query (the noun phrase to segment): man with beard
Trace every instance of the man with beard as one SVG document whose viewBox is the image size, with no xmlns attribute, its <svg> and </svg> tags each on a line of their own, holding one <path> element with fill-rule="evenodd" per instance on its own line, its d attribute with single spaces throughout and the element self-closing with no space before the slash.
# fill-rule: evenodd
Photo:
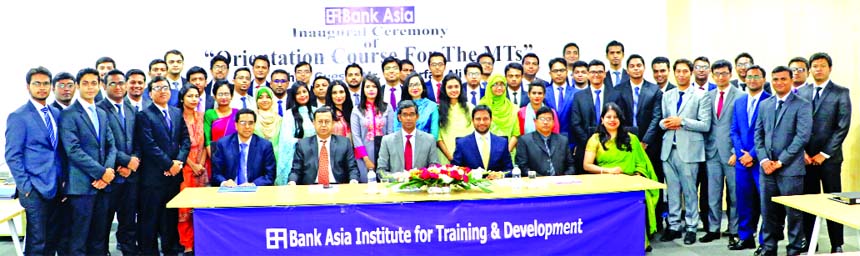
<svg viewBox="0 0 860 256">
<path fill-rule="evenodd" d="M 693 63 L 693 69 L 695 77 L 693 86 L 699 89 L 699 90 L 708 91 L 715 89 L 717 85 L 707 81 L 710 74 L 710 62 L 708 58 L 704 56 L 700 56 L 695 59 Z"/>
<path fill-rule="evenodd" d="M 53 86 L 54 90 L 55 100 L 51 105 L 59 110 L 62 110 L 68 107 L 73 103 L 74 95 L 76 89 L 76 85 L 73 76 L 69 73 L 65 72 L 61 72 L 53 78 Z"/>
<path fill-rule="evenodd" d="M 494 67 L 495 59 L 488 51 L 479 55 L 477 59 L 482 68 L 481 81 L 481 88 L 486 90 L 487 82 L 489 77 L 492 73 Z"/>
<path fill-rule="evenodd" d="M 665 57 L 660 56 L 656 57 L 652 60 L 652 71 L 655 82 L 659 87 L 660 91 L 664 93 L 676 87 L 675 85 L 669 82 L 668 78 L 670 61 Z"/>
<path fill-rule="evenodd" d="M 737 75 L 739 79 L 733 79 L 730 83 L 737 88 L 743 91 L 747 91 L 746 87 L 747 87 L 745 75 L 747 74 L 747 69 L 753 65 L 755 65 L 753 57 L 749 53 L 743 52 L 736 57 L 734 62 Z M 771 84 L 765 81 L 763 87 L 765 92 L 772 95 Z"/>
<path fill-rule="evenodd" d="M 563 57 L 568 64 L 568 75 L 571 76 L 573 75 L 573 63 L 579 61 L 580 54 L 579 50 L 579 46 L 574 42 L 570 42 L 565 45 L 563 49 Z"/>
<path fill-rule="evenodd" d="M 311 84 L 310 80 L 312 75 L 312 68 L 311 64 L 305 61 L 302 61 L 294 66 L 295 81 L 290 88 L 294 88 L 298 86 L 299 82 L 300 82 L 306 85 L 310 85 Z"/>
<path fill-rule="evenodd" d="M 275 97 L 274 96 L 273 102 L 277 108 L 279 116 L 283 117 L 284 113 L 288 112 L 290 101 L 289 103 L 288 91 L 287 87 L 289 82 L 289 73 L 282 69 L 277 69 L 272 72 L 271 77 L 271 81 L 270 85 Z M 305 83 L 300 81 L 295 82 L 298 83 Z"/>
<path fill-rule="evenodd" d="M 471 114 L 475 132 L 471 135 L 464 136 L 456 139 L 456 147 L 451 165 L 464 166 L 473 169 L 482 168 L 486 170 L 501 171 L 508 171 L 514 168 L 508 147 L 508 140 L 503 137 L 497 136 L 489 132 L 489 128 L 492 123 L 492 111 L 487 105 L 478 105 L 473 109 Z"/>
<path fill-rule="evenodd" d="M 249 91 L 250 89 L 251 76 L 252 76 L 251 72 L 247 67 L 243 67 L 234 71 L 234 76 L 233 80 L 234 86 L 234 92 L 230 106 L 233 108 L 241 110 L 247 108 L 251 109 L 256 110 L 256 102 L 253 95 L 251 95 Z"/>
<path fill-rule="evenodd" d="M 551 85 L 550 83 L 542 79 L 536 77 L 539 70 L 540 61 L 537 55 L 533 53 L 527 53 L 523 58 L 521 64 L 524 68 L 523 73 L 523 80 L 522 84 L 530 85 L 532 82 L 536 81 L 541 84 L 545 86 Z"/>
<path fill-rule="evenodd" d="M 151 99 L 147 97 L 143 97 L 145 89 L 146 83 L 146 77 L 143 71 L 136 69 L 132 69 L 126 72 L 126 76 L 128 87 L 127 95 L 126 96 L 128 100 L 133 107 L 136 112 L 140 111 L 147 107 L 151 104 Z"/>
<path fill-rule="evenodd" d="M 346 81 L 348 88 L 347 96 L 352 98 L 352 102 L 355 107 L 360 101 L 361 89 L 361 85 L 363 81 L 363 70 L 361 66 L 356 63 L 352 63 L 346 67 L 345 72 Z"/>
<path fill-rule="evenodd" d="M 792 77 L 793 85 L 792 93 L 797 93 L 800 89 L 809 84 L 807 81 L 809 74 L 809 64 L 806 58 L 802 57 L 795 57 L 790 60 L 788 65 L 792 72 Z"/>
<path fill-rule="evenodd" d="M 210 72 L 213 76 L 211 81 L 206 84 L 205 93 L 208 96 L 213 96 L 214 98 L 214 93 L 212 91 L 212 87 L 216 81 L 222 80 L 226 80 L 229 72 L 229 64 L 230 60 L 228 58 L 221 55 L 217 55 L 210 60 Z"/>
<path fill-rule="evenodd" d="M 258 89 L 261 87 L 270 87 L 270 83 L 265 79 L 268 75 L 270 66 L 270 61 L 266 55 L 258 55 L 254 57 L 252 64 L 253 66 L 253 74 L 254 78 L 251 82 L 250 86 L 248 90 L 248 94 L 254 95 L 254 90 Z"/>
<path fill-rule="evenodd" d="M 183 85 L 187 82 L 186 78 L 180 76 L 184 68 L 184 55 L 179 51 L 174 49 L 166 52 L 164 56 L 164 60 L 167 64 L 167 72 L 165 77 L 168 81 L 171 91 L 171 98 L 168 104 L 171 106 L 175 106 L 179 101 L 178 95 Z"/>
<path fill-rule="evenodd" d="M 624 58 L 624 45 L 617 41 L 613 40 L 607 44 L 606 49 L 606 56 L 609 62 L 609 66 L 607 67 L 606 72 L 605 78 L 603 84 L 611 87 L 615 87 L 623 81 L 629 79 L 627 72 L 622 66 L 622 62 Z"/>
</svg>

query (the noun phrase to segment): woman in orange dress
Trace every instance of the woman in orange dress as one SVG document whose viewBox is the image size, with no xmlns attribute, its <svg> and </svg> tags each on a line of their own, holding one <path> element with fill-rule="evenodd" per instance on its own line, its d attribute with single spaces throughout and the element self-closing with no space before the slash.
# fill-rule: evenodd
<svg viewBox="0 0 860 256">
<path fill-rule="evenodd" d="M 206 166 L 208 161 L 204 134 L 203 113 L 196 111 L 200 93 L 198 88 L 194 86 L 184 86 L 179 94 L 179 106 L 182 111 L 182 115 L 187 127 L 191 145 L 186 163 L 182 170 L 183 180 L 180 186 L 180 190 L 190 187 L 204 187 L 208 185 L 209 181 L 209 176 L 206 171 Z M 179 213 L 178 230 L 180 238 L 180 242 L 185 248 L 186 254 L 193 251 L 193 240 L 194 236 L 193 231 L 192 212 L 192 208 L 180 208 Z"/>
</svg>

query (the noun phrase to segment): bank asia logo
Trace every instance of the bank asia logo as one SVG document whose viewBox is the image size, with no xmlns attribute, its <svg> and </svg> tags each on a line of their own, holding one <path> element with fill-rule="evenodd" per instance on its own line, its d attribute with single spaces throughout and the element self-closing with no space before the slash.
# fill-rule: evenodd
<svg viewBox="0 0 860 256">
<path fill-rule="evenodd" d="M 392 7 L 325 7 L 325 21 L 326 25 L 341 25 L 364 24 L 414 24 L 415 20 L 415 15 L 414 6 L 396 6 Z"/>
</svg>

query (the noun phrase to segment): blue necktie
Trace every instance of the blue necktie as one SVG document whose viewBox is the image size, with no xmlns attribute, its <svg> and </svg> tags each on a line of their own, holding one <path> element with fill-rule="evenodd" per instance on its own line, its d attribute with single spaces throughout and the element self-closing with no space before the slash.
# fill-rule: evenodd
<svg viewBox="0 0 860 256">
<path fill-rule="evenodd" d="M 240 143 L 240 160 L 239 169 L 237 170 L 237 174 L 236 183 L 239 185 L 246 183 L 247 183 L 247 159 L 246 161 L 247 154 L 247 150 L 248 144 L 244 143 Z"/>
<path fill-rule="evenodd" d="M 471 101 L 472 105 L 477 105 L 476 96 L 477 92 L 476 91 L 472 91 L 471 94 Z"/>
<path fill-rule="evenodd" d="M 564 104 L 564 95 L 565 91 L 563 86 L 561 87 L 557 87 L 559 98 L 558 96 L 558 101 L 556 104 L 556 110 L 560 112 Z"/>
<path fill-rule="evenodd" d="M 679 97 L 676 108 L 676 115 L 679 115 L 679 111 L 683 101 L 683 97 L 685 93 L 686 92 L 680 91 L 679 92 Z"/>
<path fill-rule="evenodd" d="M 555 174 L 554 166 L 553 165 L 551 159 L 552 154 L 549 145 L 549 138 L 542 138 L 544 143 L 545 148 L 547 153 L 550 157 L 547 158 L 547 160 L 549 164 L 550 169 L 549 170 L 549 176 L 554 176 Z"/>
<path fill-rule="evenodd" d="M 278 100 L 278 112 L 279 116 L 283 117 L 283 110 L 282 101 L 284 100 Z"/>
<path fill-rule="evenodd" d="M 175 81 L 173 82 L 172 83 L 173 86 L 172 87 L 173 90 L 178 90 L 179 88 L 179 83 Z"/>
<path fill-rule="evenodd" d="M 123 129 L 124 132 L 125 130 L 125 119 L 124 114 L 122 110 L 121 104 L 113 104 L 115 105 L 117 109 L 117 113 L 119 114 L 119 122 Z"/>
<path fill-rule="evenodd" d="M 93 125 L 97 139 L 98 140 L 100 141 L 100 136 L 99 132 L 100 130 L 99 123 L 95 106 L 92 105 L 88 107 L 90 119 Z"/>
<path fill-rule="evenodd" d="M 636 123 L 638 111 L 638 106 L 640 87 L 638 87 L 638 86 L 634 88 L 633 107 L 632 114 L 633 112 L 633 118 L 632 122 L 636 127 L 637 121 Z"/>
<path fill-rule="evenodd" d="M 753 117 L 755 113 L 754 111 L 756 110 L 754 107 L 756 103 L 756 99 L 755 98 L 751 98 L 749 103 L 748 106 L 748 123 L 749 127 L 754 127 L 753 121 Z"/>
<path fill-rule="evenodd" d="M 53 127 L 53 123 L 48 113 L 49 110 L 48 107 L 43 107 L 41 110 L 43 113 L 49 136 L 49 139 L 53 148 L 56 149 L 57 142 L 56 137 L 54 133 Z"/>
<path fill-rule="evenodd" d="M 614 86 L 617 86 L 620 82 L 620 73 L 619 71 L 615 71 L 613 72 L 615 77 L 614 84 Z"/>
<path fill-rule="evenodd" d="M 596 118 L 597 125 L 599 125 L 601 116 L 600 116 L 602 104 L 601 103 L 600 96 L 601 90 L 595 90 L 596 97 L 595 102 L 595 107 L 594 105 L 595 110 Z"/>
<path fill-rule="evenodd" d="M 162 110 L 162 111 L 164 115 L 164 120 L 166 124 L 166 126 L 169 133 L 172 129 L 172 123 L 167 111 L 168 110 Z"/>
<path fill-rule="evenodd" d="M 247 96 L 242 96 L 241 99 L 243 107 L 243 109 L 246 109 L 247 108 L 246 97 Z"/>
</svg>

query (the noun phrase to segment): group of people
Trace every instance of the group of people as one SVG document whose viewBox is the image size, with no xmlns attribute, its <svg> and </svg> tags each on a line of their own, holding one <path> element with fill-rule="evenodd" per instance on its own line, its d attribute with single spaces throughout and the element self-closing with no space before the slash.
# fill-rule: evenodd
<svg viewBox="0 0 860 256">
<path fill-rule="evenodd" d="M 723 193 L 728 194 L 730 250 L 754 249 L 758 218 L 763 216 L 758 255 L 774 254 L 788 215 L 789 254 L 799 252 L 810 238 L 812 218 L 770 202 L 771 196 L 816 193 L 840 191 L 841 145 L 848 130 L 851 109 L 847 89 L 828 81 L 832 61 L 826 53 L 817 53 L 808 59 L 799 57 L 771 70 L 772 83 L 765 83 L 767 70 L 754 64 L 752 56 L 742 52 L 733 62 L 678 59 L 671 66 L 677 85 L 668 82 L 670 59 L 657 56 L 651 63 L 656 84 L 643 79 L 647 63 L 641 55 L 631 54 L 623 67 L 624 45 L 614 40 L 605 47 L 608 65 L 599 60 L 579 61 L 579 47 L 574 43 L 565 44 L 562 57 L 549 60 L 549 82 L 539 78 L 540 58 L 531 53 L 505 66 L 503 74 L 493 74 L 496 59 L 487 52 L 464 66 L 461 78 L 448 70 L 446 55 L 434 51 L 427 60 L 429 78 L 414 72 L 415 65 L 408 59 L 385 58 L 381 64 L 381 78 L 354 63 L 345 67 L 345 81 L 313 76 L 311 63 L 297 63 L 292 75 L 284 69 L 271 70 L 267 56 L 255 56 L 251 68 L 238 67 L 229 81 L 231 60 L 221 55 L 211 58 L 208 71 L 195 65 L 184 72 L 184 55 L 175 49 L 150 62 L 148 74 L 136 68 L 121 72 L 112 58 L 99 58 L 94 68 L 84 68 L 74 75 L 64 72 L 54 75 L 43 66 L 29 70 L 26 77 L 30 100 L 7 118 L 6 159 L 16 182 L 19 199 L 27 214 L 26 254 L 107 254 L 111 222 L 117 218 L 116 247 L 125 254 L 159 254 L 165 254 L 194 253 L 193 210 L 165 208 L 168 201 L 187 187 L 297 185 L 368 182 L 368 173 L 383 175 L 440 163 L 507 172 L 516 166 L 543 176 L 582 174 L 638 175 L 667 184 L 667 191 L 647 190 L 646 251 L 653 235 L 662 229 L 661 242 L 683 237 L 686 244 L 695 243 L 700 209 L 706 234 L 698 240 L 705 243 L 720 238 Z M 828 223 L 832 247 L 842 250 L 841 225 Z M 809 72 L 813 73 L 814 83 L 806 83 Z M 733 67 L 739 78 L 731 81 Z M 55 102 L 46 102 L 53 91 Z"/>
</svg>

